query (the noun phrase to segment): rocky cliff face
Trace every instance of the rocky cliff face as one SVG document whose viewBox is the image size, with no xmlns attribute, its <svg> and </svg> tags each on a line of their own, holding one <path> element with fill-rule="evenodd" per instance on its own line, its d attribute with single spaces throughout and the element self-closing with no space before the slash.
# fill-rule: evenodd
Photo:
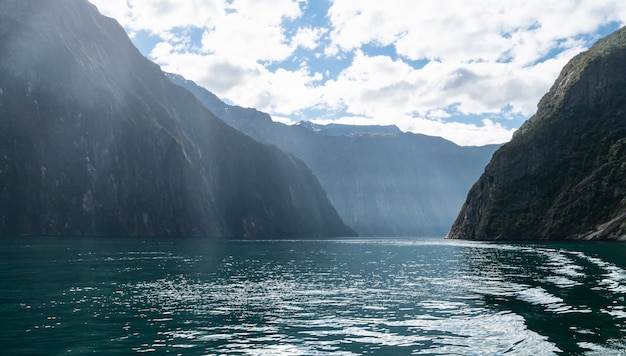
<svg viewBox="0 0 626 356">
<path fill-rule="evenodd" d="M 102 16 L 86 0 L 5 0 L 0 3 L 0 235 L 26 235 L 207 236 L 271 237 L 345 236 L 354 234 L 341 221 L 315 177 L 301 161 L 272 146 L 261 144 L 229 127 L 213 115 L 188 92 L 170 83 L 157 66 L 147 60 L 135 49 L 123 30 L 114 20 Z"/>
<path fill-rule="evenodd" d="M 302 159 L 313 171 L 328 194 L 329 198 L 346 224 L 363 236 L 442 236 L 447 232 L 463 202 L 469 189 L 482 172 L 497 146 L 475 147 L 461 147 L 443 139 L 401 132 L 396 126 L 363 127 L 344 125 L 323 126 L 304 122 L 293 126 L 272 122 L 270 116 L 257 110 L 226 105 L 210 92 L 179 76 L 168 75 L 173 82 L 188 89 L 215 114 L 230 125 L 260 141 L 276 145 Z"/>
<path fill-rule="evenodd" d="M 449 234 L 449 238 L 486 239 L 626 239 L 626 65 L 626 29 L 622 29 L 599 41 L 590 50 L 575 57 L 565 66 L 556 82 L 539 103 L 537 113 L 522 126 L 510 142 L 497 151 L 482 176 L 471 190 L 461 211 Z"/>
</svg>

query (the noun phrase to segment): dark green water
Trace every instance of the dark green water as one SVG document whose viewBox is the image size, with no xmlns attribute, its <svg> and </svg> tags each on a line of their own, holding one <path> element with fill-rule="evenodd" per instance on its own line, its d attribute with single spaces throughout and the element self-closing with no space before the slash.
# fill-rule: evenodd
<svg viewBox="0 0 626 356">
<path fill-rule="evenodd" d="M 528 355 L 576 354 L 619 355 L 626 353 L 626 244 L 609 243 L 512 245 L 462 242 L 434 239 L 322 241 L 213 242 L 209 240 L 65 239 L 0 239 L 0 314 L 3 328 L 0 337 L 0 348 L 5 355 L 58 355 L 89 354 L 124 355 L 138 353 L 184 355 L 236 354 L 241 355 Z"/>
</svg>

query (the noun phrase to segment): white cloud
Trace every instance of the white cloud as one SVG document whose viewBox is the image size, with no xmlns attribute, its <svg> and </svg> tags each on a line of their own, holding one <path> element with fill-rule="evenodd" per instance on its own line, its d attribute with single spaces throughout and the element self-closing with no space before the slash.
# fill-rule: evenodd
<svg viewBox="0 0 626 356">
<path fill-rule="evenodd" d="M 503 142 L 509 139 L 514 128 L 508 118 L 532 115 L 540 98 L 549 88 L 566 62 L 596 39 L 600 28 L 610 24 L 626 22 L 626 2 L 619 0 L 544 1 L 458 0 L 419 1 L 411 0 L 362 1 L 334 0 L 327 12 L 311 17 L 312 0 L 158 0 L 92 0 L 102 12 L 119 20 L 130 33 L 144 31 L 156 35 L 160 40 L 148 55 L 165 70 L 179 73 L 238 105 L 255 107 L 281 119 L 315 119 L 306 115 L 313 111 L 323 118 L 355 123 L 394 123 L 403 129 L 444 137 L 463 144 Z M 389 47 L 372 52 L 372 47 Z M 468 122 L 468 117 L 475 117 L 477 121 Z"/>
<path fill-rule="evenodd" d="M 355 49 L 366 43 L 395 44 L 398 53 L 412 59 L 435 59 L 462 62 L 483 60 L 496 61 L 513 49 L 528 53 L 535 59 L 547 54 L 557 40 L 592 32 L 601 25 L 611 21 L 624 21 L 623 13 L 626 5 L 616 0 L 547 2 L 543 0 L 514 1 L 484 0 L 469 2 L 462 0 L 419 1 L 409 0 L 365 1 L 335 0 L 329 12 L 333 28 L 332 35 L 334 44 L 345 50 Z"/>
<path fill-rule="evenodd" d="M 319 46 L 321 37 L 325 34 L 326 30 L 318 28 L 307 27 L 309 28 L 299 28 L 296 34 L 292 39 L 292 45 L 296 46 L 300 46 L 305 48 L 309 50 L 313 50 Z"/>
<path fill-rule="evenodd" d="M 107 16 L 117 19 L 119 22 L 124 24 L 128 22 L 128 18 L 130 14 L 130 9 L 128 8 L 126 0 L 97 0 L 90 2 L 95 5 L 101 13 Z"/>
<path fill-rule="evenodd" d="M 183 0 L 185 1 L 169 0 L 130 0 L 126 2 L 129 4 L 131 17 L 123 24 L 132 30 L 147 30 L 157 34 L 162 34 L 175 28 L 182 28 L 191 26 L 198 27 L 203 27 L 209 25 L 216 16 L 223 12 L 225 4 L 221 1 Z M 100 3 L 108 0 L 99 0 Z"/>
<path fill-rule="evenodd" d="M 428 119 L 414 118 L 398 125 L 403 130 L 434 136 L 439 136 L 463 146 L 479 146 L 488 143 L 502 143 L 510 140 L 515 130 L 504 128 L 501 124 L 495 123 L 491 120 L 487 119 L 483 119 L 480 124 L 471 124 L 455 122 L 447 123 Z"/>
<path fill-rule="evenodd" d="M 291 1 L 260 1 L 238 0 L 233 2 L 232 7 L 227 7 L 227 12 L 216 18 L 206 30 L 202 39 L 203 49 L 207 52 L 226 58 L 232 58 L 241 61 L 245 59 L 251 62 L 266 61 L 280 61 L 289 57 L 294 51 L 284 33 L 281 24 L 283 19 L 290 19 L 299 16 L 299 9 L 298 4 Z"/>
</svg>

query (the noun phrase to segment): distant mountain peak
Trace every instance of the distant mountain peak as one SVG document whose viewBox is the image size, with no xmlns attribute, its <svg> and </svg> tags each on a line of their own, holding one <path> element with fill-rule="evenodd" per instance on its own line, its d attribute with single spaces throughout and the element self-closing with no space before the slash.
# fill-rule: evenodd
<svg viewBox="0 0 626 356">
<path fill-rule="evenodd" d="M 296 125 L 287 125 L 273 121 L 269 115 L 254 109 L 231 106 L 217 100 L 214 94 L 181 77 L 171 76 L 170 80 L 190 91 L 215 114 L 231 126 L 260 141 L 275 145 L 301 159 L 311 168 L 328 194 L 329 198 L 346 224 L 362 235 L 373 236 L 442 236 L 450 226 L 471 185 L 480 174 L 497 146 L 471 147 L 461 147 L 443 138 L 402 132 L 394 126 L 319 125 L 309 122 L 301 122 Z"/>
<path fill-rule="evenodd" d="M 395 135 L 403 132 L 395 125 L 355 125 L 337 124 L 333 123 L 329 124 L 318 124 L 308 121 L 301 121 L 296 124 L 320 135 L 331 136 L 347 136 L 370 135 Z"/>
</svg>

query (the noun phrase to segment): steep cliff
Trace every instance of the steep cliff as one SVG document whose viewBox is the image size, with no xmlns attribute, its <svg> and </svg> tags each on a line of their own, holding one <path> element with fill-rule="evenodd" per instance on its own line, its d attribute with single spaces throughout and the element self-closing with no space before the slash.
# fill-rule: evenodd
<svg viewBox="0 0 626 356">
<path fill-rule="evenodd" d="M 565 66 L 556 82 L 539 103 L 537 113 L 522 126 L 510 142 L 497 151 L 481 177 L 471 190 L 461 211 L 448 236 L 454 238 L 491 240 L 496 239 L 626 239 L 626 29 L 622 28 L 598 42 L 589 50 L 575 57 Z"/>
<path fill-rule="evenodd" d="M 341 236 L 354 234 L 341 221 L 315 177 L 301 161 L 272 146 L 259 143 L 224 124 L 185 90 L 170 83 L 158 67 L 143 57 L 134 47 L 123 30 L 114 20 L 101 16 L 95 7 L 84 0 L 5 0 L 0 3 L 0 236 L 30 235 L 203 236 L 276 237 Z"/>
<path fill-rule="evenodd" d="M 252 109 L 226 105 L 213 94 L 180 76 L 167 74 L 173 82 L 188 89 L 208 108 L 227 123 L 259 141 L 274 144 L 300 158 L 311 168 L 328 194 L 330 200 L 346 224 L 363 236 L 442 236 L 447 232 L 463 202 L 469 189 L 482 172 L 497 146 L 473 147 L 461 147 L 440 138 L 401 132 L 396 126 L 373 126 L 367 127 L 344 125 L 317 125 L 305 122 L 291 126 L 273 122 L 269 115 Z"/>
</svg>

